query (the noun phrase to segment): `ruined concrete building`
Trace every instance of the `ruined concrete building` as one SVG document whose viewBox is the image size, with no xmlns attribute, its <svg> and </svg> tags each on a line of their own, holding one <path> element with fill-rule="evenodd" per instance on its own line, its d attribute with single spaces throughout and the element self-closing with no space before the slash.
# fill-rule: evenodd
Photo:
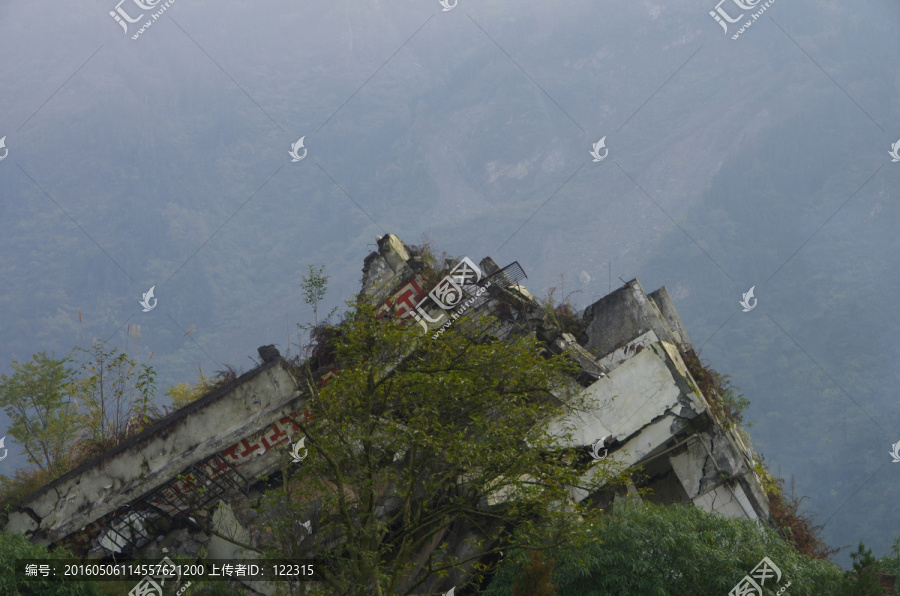
<svg viewBox="0 0 900 596">
<path fill-rule="evenodd" d="M 219 502 L 234 503 L 261 487 L 260 478 L 274 471 L 291 438 L 300 438 L 293 421 L 300 420 L 307 397 L 278 351 L 270 346 L 259 349 L 263 364 L 187 406 L 119 446 L 59 478 L 24 500 L 10 515 L 6 530 L 23 533 L 36 543 L 66 545 L 83 555 L 108 556 L 113 553 L 152 558 L 166 551 L 189 555 L 203 551 L 210 559 L 239 556 L 235 545 L 190 525 L 191 516 L 206 512 L 206 526 L 248 539 L 249 534 L 227 507 L 212 507 Z M 498 317 L 509 333 L 525 324 L 553 353 L 566 352 L 581 365 L 580 385 L 606 407 L 555 422 L 575 423 L 574 446 L 589 448 L 600 438 L 606 456 L 628 465 L 641 465 L 646 473 L 637 485 L 652 488 L 652 500 L 665 503 L 684 502 L 727 516 L 766 520 L 769 515 L 765 494 L 754 471 L 753 456 L 738 432 L 718 419 L 690 372 L 682 355 L 694 349 L 665 287 L 648 295 L 635 279 L 585 309 L 584 331 L 579 338 L 559 330 L 521 283 L 524 273 L 517 263 L 502 269 L 488 257 L 478 264 L 479 275 L 490 281 L 491 295 L 471 300 L 474 308 L 496 308 L 505 301 L 518 307 Z M 429 296 L 424 256 L 413 253 L 395 235 L 380 237 L 377 250 L 364 259 L 362 298 L 381 305 L 380 312 L 435 321 L 452 320 Z M 591 495 L 572 494 L 578 501 Z"/>
<path fill-rule="evenodd" d="M 577 429 L 574 446 L 588 446 L 607 436 L 608 456 L 628 465 L 641 465 L 651 480 L 645 486 L 652 488 L 653 500 L 665 503 L 692 501 L 695 505 L 726 516 L 769 519 L 767 500 L 755 471 L 752 454 L 737 431 L 716 418 L 708 401 L 691 375 L 681 354 L 695 351 L 665 286 L 648 295 L 635 279 L 585 309 L 583 317 L 586 324 L 582 337 L 575 337 L 554 327 L 532 296 L 519 283 L 518 264 L 501 269 L 491 258 L 484 258 L 478 268 L 490 278 L 498 277 L 501 291 L 522 305 L 521 317 L 552 353 L 565 352 L 577 360 L 584 372 L 581 379 L 585 391 L 607 406 L 579 419 L 568 419 Z M 421 255 L 413 255 L 395 235 L 386 235 L 378 241 L 379 250 L 366 257 L 363 280 L 363 294 L 401 317 L 406 316 L 427 297 L 421 273 L 424 267 Z M 434 300 L 424 302 L 433 309 Z"/>
</svg>

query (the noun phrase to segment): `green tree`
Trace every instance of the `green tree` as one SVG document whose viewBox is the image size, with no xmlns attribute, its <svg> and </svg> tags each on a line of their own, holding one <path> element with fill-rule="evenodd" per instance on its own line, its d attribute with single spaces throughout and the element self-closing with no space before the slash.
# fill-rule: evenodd
<svg viewBox="0 0 900 596">
<path fill-rule="evenodd" d="M 900 538 L 896 538 L 892 544 L 891 549 L 891 553 L 885 555 L 878 560 L 876 566 L 878 570 L 896 577 L 900 577 Z M 895 580 L 895 589 L 896 587 L 896 578 Z"/>
<path fill-rule="evenodd" d="M 76 348 L 76 352 L 81 352 L 86 358 L 81 368 L 83 376 L 79 377 L 73 385 L 85 411 L 88 430 L 95 447 L 101 449 L 109 447 L 125 437 L 128 422 L 138 402 L 136 395 L 140 393 L 135 380 L 137 363 L 124 352 L 120 352 L 118 347 L 108 348 L 103 340 L 94 340 L 91 349 Z M 145 377 L 143 390 L 148 391 L 155 385 L 151 379 Z"/>
<path fill-rule="evenodd" d="M 751 520 L 727 518 L 703 510 L 690 504 L 660 505 L 628 498 L 618 503 L 600 519 L 580 525 L 577 531 L 581 535 L 584 546 L 578 549 L 552 550 L 548 553 L 556 560 L 553 580 L 558 586 L 558 594 L 569 596 L 593 596 L 597 595 L 642 596 L 693 594 L 725 595 L 766 556 L 782 571 L 781 581 L 774 586 L 775 592 L 790 582 L 788 592 L 791 596 L 853 594 L 846 591 L 857 584 L 835 564 L 798 554 L 774 531 Z M 487 596 L 509 596 L 514 594 L 512 587 L 528 560 L 523 551 L 511 552 L 486 591 Z"/>
<path fill-rule="evenodd" d="M 301 281 L 301 287 L 304 298 L 304 302 L 312 307 L 314 315 L 314 327 L 318 327 L 319 323 L 318 318 L 318 305 L 326 296 L 329 277 L 324 274 L 325 268 L 325 264 L 316 269 L 313 265 L 308 265 L 309 270 L 307 275 L 302 276 Z M 330 317 L 338 310 L 336 306 L 328 315 L 323 322 L 327 322 Z"/>
<path fill-rule="evenodd" d="M 852 571 L 848 572 L 848 577 L 851 581 L 849 588 L 841 592 L 841 596 L 882 596 L 883 592 L 878 577 L 878 562 L 873 555 L 871 549 L 867 549 L 861 541 L 856 551 L 851 553 Z"/>
<path fill-rule="evenodd" d="M 474 572 L 473 585 L 484 571 L 483 558 L 515 546 L 541 549 L 570 542 L 572 525 L 595 514 L 570 501 L 568 487 L 581 486 L 591 492 L 606 483 L 622 480 L 605 465 L 594 465 L 590 482 L 581 479 L 589 463 L 580 464 L 560 446 L 570 435 L 570 427 L 552 434 L 546 422 L 566 408 L 586 408 L 589 404 L 571 380 L 575 368 L 563 357 L 542 357 L 539 342 L 529 337 L 497 341 L 459 322 L 437 342 L 389 318 L 378 319 L 372 306 L 362 304 L 352 311 L 330 341 L 341 373 L 319 391 L 317 379 L 307 378 L 313 397 L 304 405 L 313 420 L 300 424 L 308 454 L 301 464 L 285 464 L 281 487 L 269 495 L 263 514 L 267 552 L 268 556 L 334 558 L 337 567 L 320 573 L 324 581 L 308 589 L 332 596 L 366 593 L 399 595 L 415 593 L 425 581 L 461 568 Z M 300 526 L 309 521 L 314 534 L 309 538 Z"/>
<path fill-rule="evenodd" d="M 142 363 L 136 386 L 139 394 L 139 407 L 136 407 L 135 416 L 129 418 L 129 425 L 133 425 L 135 431 L 139 432 L 152 423 L 154 416 L 159 414 L 158 410 L 152 402 L 156 391 L 156 373 L 153 367 Z"/>
<path fill-rule="evenodd" d="M 81 421 L 70 391 L 73 372 L 67 359 L 57 359 L 43 351 L 33 355 L 31 361 L 23 363 L 12 360 L 13 374 L 0 376 L 0 403 L 12 422 L 7 432 L 18 444 L 23 446 L 29 462 L 44 470 L 55 470 L 66 462 L 72 444 L 80 433 Z"/>
<path fill-rule="evenodd" d="M 29 462 L 38 467 L 17 470 L 12 478 L 0 476 L 0 521 L 10 507 L 45 484 L 60 476 L 98 452 L 113 445 L 131 433 L 139 432 L 161 414 L 153 401 L 156 389 L 156 371 L 146 364 L 139 366 L 118 348 L 109 349 L 101 342 L 95 342 L 91 350 L 75 349 L 87 354 L 88 358 L 79 371 L 70 367 L 73 358 L 57 359 L 42 352 L 34 354 L 31 361 L 23 363 L 12 360 L 13 374 L 0 376 L 0 401 L 11 421 L 8 433 L 15 442 L 23 446 Z"/>
</svg>

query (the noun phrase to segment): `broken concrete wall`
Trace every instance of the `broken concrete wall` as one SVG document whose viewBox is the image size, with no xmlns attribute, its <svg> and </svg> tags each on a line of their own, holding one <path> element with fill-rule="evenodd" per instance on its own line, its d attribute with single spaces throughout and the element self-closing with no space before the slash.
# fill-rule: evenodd
<svg viewBox="0 0 900 596">
<path fill-rule="evenodd" d="M 666 286 L 663 286 L 649 295 L 660 312 L 668 324 L 673 336 L 675 345 L 691 344 L 691 342 L 684 325 L 679 316 Z"/>
<path fill-rule="evenodd" d="M 652 330 L 658 339 L 677 345 L 683 343 L 681 333 L 675 333 L 653 299 L 646 294 L 637 280 L 633 280 L 585 309 L 583 317 L 587 323 L 583 337 L 579 338 L 580 342 L 590 352 L 596 356 L 602 357 L 620 348 L 630 341 Z M 663 303 L 668 296 L 668 292 L 657 295 Z M 683 330 L 680 320 L 675 316 L 679 330 Z"/>
<path fill-rule="evenodd" d="M 364 261 L 362 285 L 362 295 L 377 304 L 382 302 L 401 285 L 414 275 L 414 270 L 410 263 L 411 257 L 404 244 L 396 235 L 388 234 L 377 239 L 379 250 L 368 255 Z"/>
<path fill-rule="evenodd" d="M 567 420 L 579 429 L 574 444 L 588 445 L 603 437 L 612 436 L 617 443 L 610 456 L 615 461 L 631 466 L 651 466 L 659 482 L 658 489 L 672 495 L 683 494 L 667 485 L 677 476 L 686 498 L 705 509 L 727 515 L 768 519 L 767 499 L 754 469 L 752 454 L 735 429 L 725 429 L 714 416 L 683 361 L 679 347 L 693 350 L 689 337 L 666 289 L 662 288 L 647 297 L 637 280 L 632 281 L 586 309 L 584 317 L 588 323 L 583 339 L 586 349 L 596 356 L 598 365 L 607 371 L 607 377 L 599 379 L 585 391 L 601 403 L 596 411 L 578 421 Z"/>
<path fill-rule="evenodd" d="M 767 515 L 766 501 L 754 472 L 748 479 L 745 461 L 731 445 L 727 434 L 717 427 L 712 427 L 706 432 L 700 433 L 687 444 L 682 452 L 670 455 L 669 460 L 689 498 L 694 504 L 709 511 L 713 511 L 728 517 L 746 517 L 753 519 Z"/>
<path fill-rule="evenodd" d="M 584 390 L 597 407 L 586 412 L 571 412 L 552 423 L 549 430 L 561 438 L 566 428 L 572 428 L 571 437 L 563 444 L 573 447 L 586 446 L 603 437 L 613 437 L 616 448 L 606 455 L 614 462 L 628 467 L 645 464 L 709 423 L 706 413 L 709 406 L 680 375 L 672 353 L 659 341 L 619 365 L 607 375 Z M 575 500 L 580 501 L 589 496 L 586 492 L 577 490 L 572 492 Z"/>
<path fill-rule="evenodd" d="M 767 519 L 769 514 L 765 495 L 753 469 L 753 461 L 735 440 L 735 432 L 719 427 L 711 416 L 705 398 L 695 391 L 696 384 L 687 382 L 678 351 L 664 342 L 657 342 L 626 361 L 585 390 L 600 406 L 587 413 L 573 413 L 555 422 L 554 430 L 568 424 L 576 428 L 569 445 L 574 446 L 589 445 L 601 437 L 613 436 L 615 443 L 608 455 L 611 461 L 628 466 L 642 466 L 652 482 L 643 484 L 658 493 L 650 500 L 664 502 L 691 501 L 697 506 L 729 516 Z M 573 497 L 579 501 L 589 496 L 585 491 L 573 491 Z M 681 488 L 676 490 L 670 485 L 676 478 Z"/>
<path fill-rule="evenodd" d="M 229 384 L 189 405 L 121 445 L 59 478 L 25 500 L 9 516 L 6 531 L 25 533 L 34 541 L 49 544 L 71 535 L 176 476 L 189 466 L 231 447 L 235 458 L 240 459 L 240 441 L 269 427 L 297 408 L 300 394 L 296 383 L 281 358 L 266 363 Z M 273 464 L 245 456 L 242 467 L 251 476 Z"/>
<path fill-rule="evenodd" d="M 611 457 L 625 466 L 662 465 L 659 477 L 682 485 L 680 490 L 670 490 L 704 508 L 753 518 L 768 517 L 767 500 L 753 469 L 752 455 L 734 429 L 724 430 L 716 419 L 681 357 L 680 348 L 693 349 L 687 331 L 665 286 L 648 295 L 635 279 L 585 309 L 585 331 L 578 341 L 553 326 L 536 300 L 520 285 L 510 295 L 515 295 L 523 309 L 515 321 L 501 323 L 495 334 L 503 338 L 527 328 L 554 353 L 568 353 L 585 371 L 579 381 L 589 385 L 584 391 L 599 403 L 598 410 L 565 420 L 576 428 L 571 446 L 588 446 L 601 437 L 614 436 L 617 443 Z M 405 278 L 402 286 L 386 299 L 385 307 L 403 313 L 426 295 L 420 287 L 411 287 L 416 278 Z M 404 271 L 400 240 L 379 242 L 383 262 L 393 270 Z M 706 445 L 713 455 L 705 459 L 686 446 L 693 443 Z M 479 264 L 488 275 L 500 268 L 488 257 Z M 731 496 L 732 505 L 723 505 L 725 492 Z M 695 483 L 697 473 L 704 479 L 701 487 Z"/>
</svg>

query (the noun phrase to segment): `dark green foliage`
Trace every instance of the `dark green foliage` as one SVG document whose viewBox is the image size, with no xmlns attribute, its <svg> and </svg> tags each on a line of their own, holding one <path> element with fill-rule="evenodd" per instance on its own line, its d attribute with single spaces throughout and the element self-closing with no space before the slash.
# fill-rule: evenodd
<svg viewBox="0 0 900 596">
<path fill-rule="evenodd" d="M 860 542 L 856 551 L 851 553 L 852 565 L 852 571 L 847 573 L 848 584 L 843 590 L 839 592 L 840 596 L 882 596 L 883 592 L 881 588 L 877 573 L 878 569 L 876 560 L 870 549 L 866 549 L 862 541 Z"/>
<path fill-rule="evenodd" d="M 863 572 L 867 569 L 873 568 L 876 563 L 876 559 L 873 557 L 871 549 L 865 548 L 864 543 L 860 542 L 856 551 L 851 554 L 853 571 L 859 574 Z"/>
<path fill-rule="evenodd" d="M 23 535 L 0 532 L 0 594 L 7 596 L 24 596 L 28 595 L 53 596 L 94 596 L 100 593 L 93 585 L 85 582 L 71 582 L 53 581 L 49 578 L 32 581 L 25 581 L 22 577 L 17 578 L 15 574 L 15 559 L 32 558 L 65 558 L 69 554 L 56 551 L 49 553 L 44 547 L 31 544 Z"/>
<path fill-rule="evenodd" d="M 884 556 L 877 560 L 876 568 L 883 573 L 900 577 L 900 538 L 897 538 L 893 543 L 891 547 L 891 554 Z M 897 589 L 895 579 L 895 590 Z"/>
<path fill-rule="evenodd" d="M 665 506 L 635 501 L 627 501 L 619 504 L 599 521 L 581 529 L 589 542 L 578 550 L 546 552 L 557 561 L 553 577 L 559 596 L 656 596 L 692 594 L 725 595 L 766 556 L 783 571 L 780 587 L 791 581 L 790 596 L 838 594 L 848 583 L 842 571 L 830 562 L 814 560 L 796 553 L 771 530 L 761 528 L 753 521 L 728 519 L 689 505 Z M 526 558 L 522 552 L 512 552 L 486 591 L 489 596 L 513 596 L 512 585 L 521 574 Z"/>
</svg>

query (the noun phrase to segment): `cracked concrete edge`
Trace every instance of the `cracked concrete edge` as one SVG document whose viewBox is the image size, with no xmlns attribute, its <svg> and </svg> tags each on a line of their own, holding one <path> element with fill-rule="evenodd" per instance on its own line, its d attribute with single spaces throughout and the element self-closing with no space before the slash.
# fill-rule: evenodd
<svg viewBox="0 0 900 596">
<path fill-rule="evenodd" d="M 257 434 L 274 421 L 293 411 L 287 404 L 301 401 L 302 395 L 294 382 L 289 395 L 274 397 L 267 408 L 256 412 L 251 419 L 243 419 L 224 434 L 215 435 L 176 456 L 172 454 L 165 464 L 154 467 L 145 454 L 139 451 L 162 449 L 161 454 L 171 451 L 176 440 L 172 438 L 178 431 L 178 425 L 167 428 L 168 432 L 149 436 L 148 440 L 130 446 L 136 453 L 125 450 L 112 457 L 98 461 L 94 467 L 83 470 L 21 504 L 10 515 L 6 530 L 21 532 L 42 543 L 51 543 L 76 533 L 85 526 L 104 517 L 126 503 L 151 492 L 191 465 L 219 452 L 243 438 Z M 102 496 L 99 502 L 86 500 L 82 486 L 91 486 L 100 483 L 122 481 L 114 469 L 120 456 L 129 457 L 138 457 L 144 473 L 127 479 L 111 493 Z M 253 403 L 256 392 L 246 386 L 236 386 L 233 390 L 246 390 L 243 401 Z M 69 502 L 82 499 L 78 510 L 68 515 L 63 513 Z M 282 366 L 277 369 L 294 381 L 287 367 Z M 271 385 L 281 390 L 275 372 Z M 35 510 L 36 505 L 45 511 L 43 515 Z M 212 409 L 218 402 L 205 404 Z M 194 415 L 203 413 L 202 409 Z"/>
</svg>

